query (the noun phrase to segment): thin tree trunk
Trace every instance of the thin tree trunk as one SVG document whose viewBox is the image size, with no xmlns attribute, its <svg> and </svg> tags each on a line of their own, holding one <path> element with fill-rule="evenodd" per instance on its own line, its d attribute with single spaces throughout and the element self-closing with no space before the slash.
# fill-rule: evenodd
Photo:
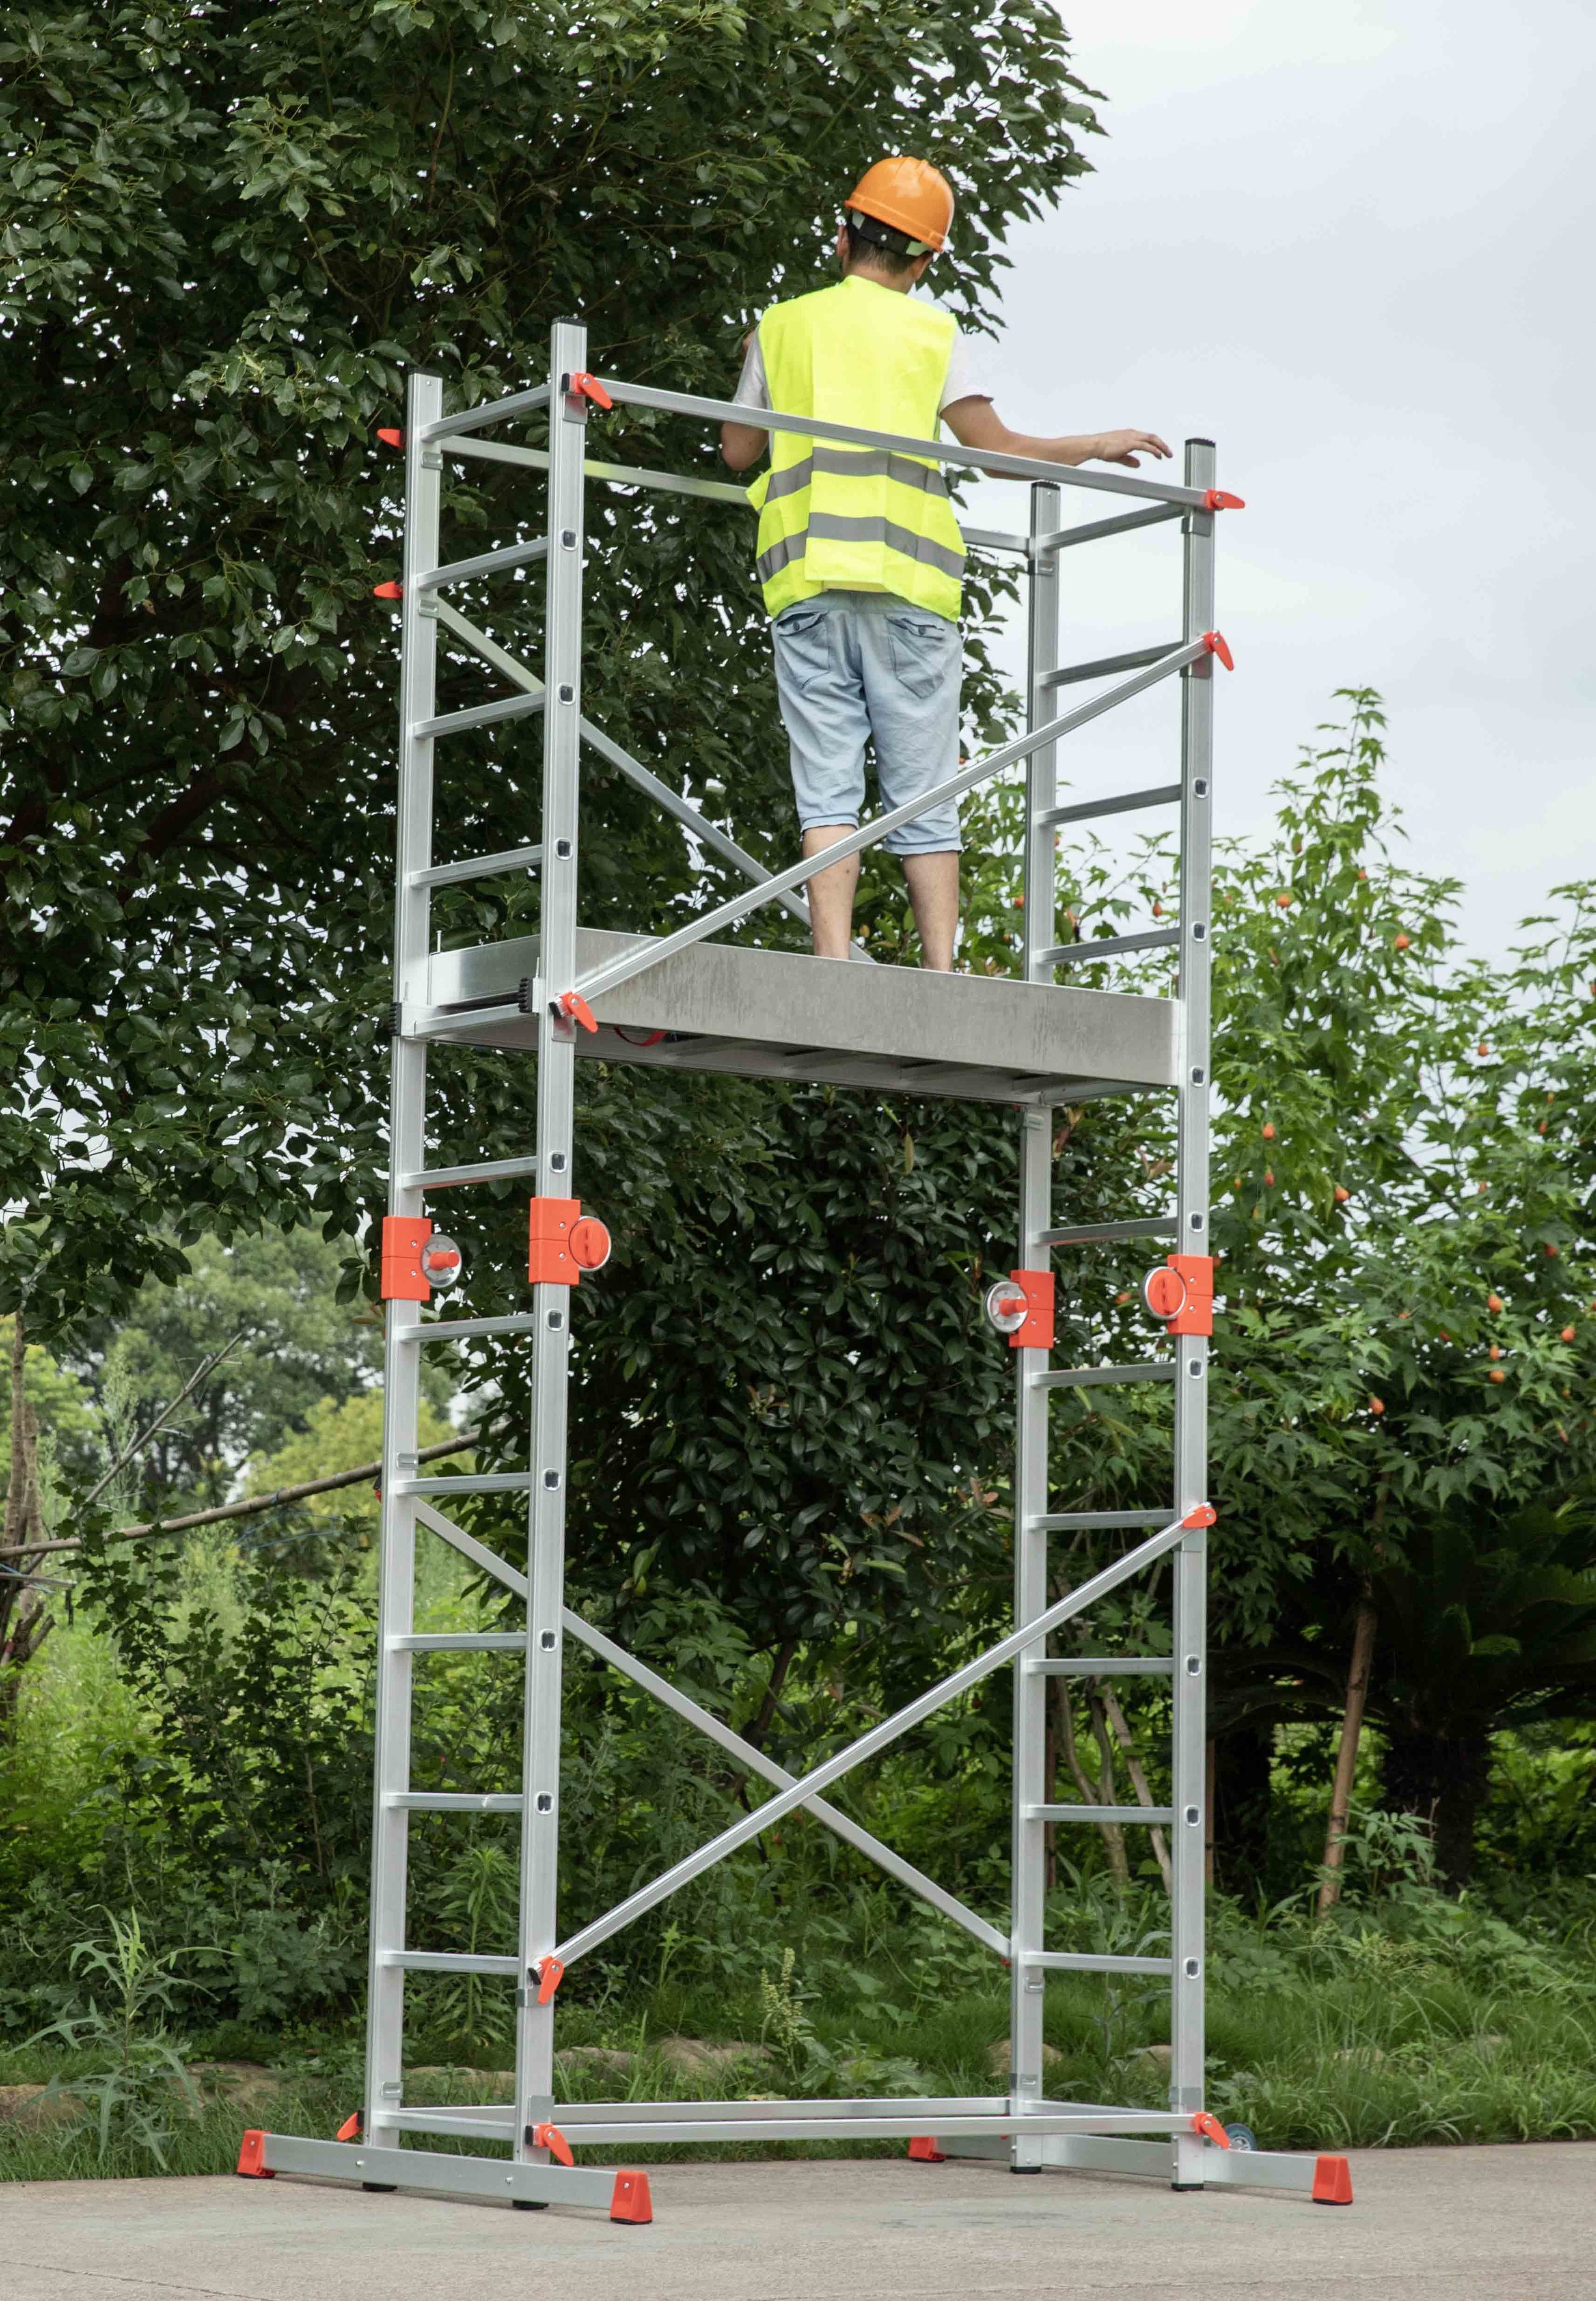
<svg viewBox="0 0 1596 2301">
<path fill-rule="evenodd" d="M 1075 1736 L 1069 1678 L 1061 1677 L 1053 1681 L 1057 1688 L 1061 1740 L 1066 1765 L 1085 1803 L 1096 1805 L 1112 1801 L 1092 1779 L 1082 1763 Z M 1099 1823 L 1110 1872 L 1117 1885 L 1128 1887 L 1130 1880 L 1123 1833 L 1116 1824 Z"/>
<path fill-rule="evenodd" d="M 1339 1900 L 1341 1884 L 1341 1866 L 1372 1663 L 1377 1614 L 1366 1586 L 1358 1601 L 1323 1864 L 1324 1872 L 1317 1899 L 1316 1916 L 1323 1920 Z"/>
<path fill-rule="evenodd" d="M 1109 1686 L 1104 1686 L 1101 1697 L 1107 1719 L 1120 1745 L 1139 1803 L 1149 1808 L 1155 1804 L 1122 1707 Z M 1166 1894 L 1173 1891 L 1172 1871 L 1166 1840 L 1162 1827 L 1155 1825 L 1149 1828 L 1150 1845 L 1158 1865 Z"/>
<path fill-rule="evenodd" d="M 36 1412 L 25 1395 L 26 1343 L 21 1310 L 14 1314 L 10 1369 L 11 1467 L 3 1522 L 6 1544 L 26 1562 L 45 1544 L 45 1536 L 38 1467 L 38 1424 Z M 24 1567 L 0 1577 L 0 1742 L 13 1736 L 23 1669 L 37 1654 L 55 1624 L 46 1602 L 27 1578 Z"/>
<path fill-rule="evenodd" d="M 1118 1802 L 1114 1770 L 1112 1745 L 1101 1697 L 1095 1694 L 1088 1694 L 1089 1710 L 1099 1755 L 1100 1803 L 1111 1806 Z M 1110 1869 L 1116 1886 L 1128 1891 L 1131 1882 L 1131 1871 L 1124 1828 L 1121 1824 L 1104 1822 L 1101 1827 Z"/>
</svg>

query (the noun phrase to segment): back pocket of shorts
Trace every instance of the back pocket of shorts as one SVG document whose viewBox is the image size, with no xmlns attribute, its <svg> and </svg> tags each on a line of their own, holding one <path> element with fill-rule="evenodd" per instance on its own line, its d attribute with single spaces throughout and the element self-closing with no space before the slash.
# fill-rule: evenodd
<svg viewBox="0 0 1596 2301">
<path fill-rule="evenodd" d="M 907 691 L 919 699 L 930 699 L 951 673 L 956 674 L 963 658 L 958 627 L 943 618 L 906 614 L 889 615 L 886 620 L 893 673 Z"/>
<path fill-rule="evenodd" d="M 828 675 L 831 667 L 830 616 L 823 609 L 788 613 L 772 624 L 773 641 L 780 679 L 800 693 L 811 693 Z"/>
</svg>

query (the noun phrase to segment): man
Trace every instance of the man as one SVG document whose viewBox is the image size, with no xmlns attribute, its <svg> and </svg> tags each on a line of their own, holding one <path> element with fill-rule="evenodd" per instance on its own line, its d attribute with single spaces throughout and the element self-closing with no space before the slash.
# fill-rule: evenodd
<svg viewBox="0 0 1596 2301">
<path fill-rule="evenodd" d="M 865 742 L 873 740 L 883 810 L 902 805 L 957 771 L 962 657 L 958 624 L 964 547 L 940 467 L 916 457 L 767 431 L 754 421 L 723 425 L 722 453 L 733 470 L 748 469 L 770 443 L 773 465 L 748 491 L 760 513 L 756 561 L 768 613 L 806 858 L 856 829 L 864 799 Z M 871 166 L 849 198 L 836 242 L 842 282 L 772 306 L 747 342 L 738 403 L 931 440 L 943 419 L 961 444 L 1072 466 L 1095 458 L 1137 468 L 1139 456 L 1168 456 L 1164 440 L 1139 429 L 1049 439 L 1015 433 L 1001 421 L 951 314 L 910 293 L 947 242 L 955 204 L 948 181 L 927 162 L 897 156 Z M 926 967 L 950 970 L 959 912 L 957 806 L 949 803 L 901 827 L 881 843 L 902 859 Z M 859 858 L 852 856 L 808 882 L 814 950 L 818 957 L 848 958 Z"/>
</svg>

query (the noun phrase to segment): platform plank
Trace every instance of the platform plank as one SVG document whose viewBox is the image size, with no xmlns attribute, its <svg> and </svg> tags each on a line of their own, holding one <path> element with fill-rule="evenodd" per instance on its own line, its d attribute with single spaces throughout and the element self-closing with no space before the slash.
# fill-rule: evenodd
<svg viewBox="0 0 1596 2301">
<path fill-rule="evenodd" d="M 595 1002 L 597 1033 L 577 1033 L 579 1054 L 617 1061 L 840 1084 L 878 1091 L 1038 1105 L 1112 1092 L 1140 1092 L 1174 1084 L 1176 1008 L 1173 1000 L 841 961 L 706 941 L 623 983 Z M 525 936 L 432 955 L 426 1004 L 437 1011 L 514 999 L 520 983 L 538 977 L 538 939 Z M 536 1046 L 536 1015 L 506 1016 L 502 1009 L 479 1028 L 451 1026 L 450 1042 L 530 1050 Z M 587 929 L 578 933 L 578 974 L 585 974 L 648 938 Z M 647 1047 L 620 1033 L 665 1033 Z"/>
</svg>

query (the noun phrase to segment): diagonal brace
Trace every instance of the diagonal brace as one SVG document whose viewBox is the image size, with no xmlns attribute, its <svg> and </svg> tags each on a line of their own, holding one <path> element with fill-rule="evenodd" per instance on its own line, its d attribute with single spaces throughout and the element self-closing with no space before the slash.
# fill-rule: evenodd
<svg viewBox="0 0 1596 2301">
<path fill-rule="evenodd" d="M 773 876 L 768 870 L 685 799 L 680 796 L 633 756 L 584 716 L 579 723 L 582 741 L 623 774 L 706 847 L 741 871 L 749 880 L 765 886 Z M 436 602 L 437 618 L 528 694 L 540 694 L 544 684 L 531 671 L 444 599 Z M 777 898 L 790 913 L 808 927 L 811 919 L 806 897 L 785 892 Z M 856 942 L 854 956 L 868 960 L 869 955 Z"/>
<path fill-rule="evenodd" d="M 568 1608 L 563 1611 L 563 1627 L 598 1656 L 698 1728 L 749 1770 L 779 1789 L 792 1788 L 797 1778 Z M 842 1812 L 817 1796 L 805 1800 L 803 1809 L 1001 1957 L 1009 1955 L 1007 1937 Z"/>
<path fill-rule="evenodd" d="M 1184 1522 L 1178 1519 L 1089 1579 L 987 1651 L 755 1810 L 559 1945 L 552 1954 L 564 1966 L 593 1948 L 883 1749 L 931 1714 L 1039 1642 L 1065 1620 L 1085 1610 L 1179 1544 L 1187 1534 Z"/>
<path fill-rule="evenodd" d="M 883 836 L 967 791 L 1032 752 L 1055 742 L 1172 674 L 1210 656 L 1206 639 L 1198 638 L 1171 650 L 1154 665 L 1130 677 L 1088 703 L 1024 734 L 968 766 L 917 797 L 884 814 L 747 892 L 734 898 L 643 950 L 624 954 L 581 978 L 572 988 L 589 1002 L 724 927 L 738 922 L 768 900 L 780 899 L 814 875 L 878 842 Z"/>
</svg>

